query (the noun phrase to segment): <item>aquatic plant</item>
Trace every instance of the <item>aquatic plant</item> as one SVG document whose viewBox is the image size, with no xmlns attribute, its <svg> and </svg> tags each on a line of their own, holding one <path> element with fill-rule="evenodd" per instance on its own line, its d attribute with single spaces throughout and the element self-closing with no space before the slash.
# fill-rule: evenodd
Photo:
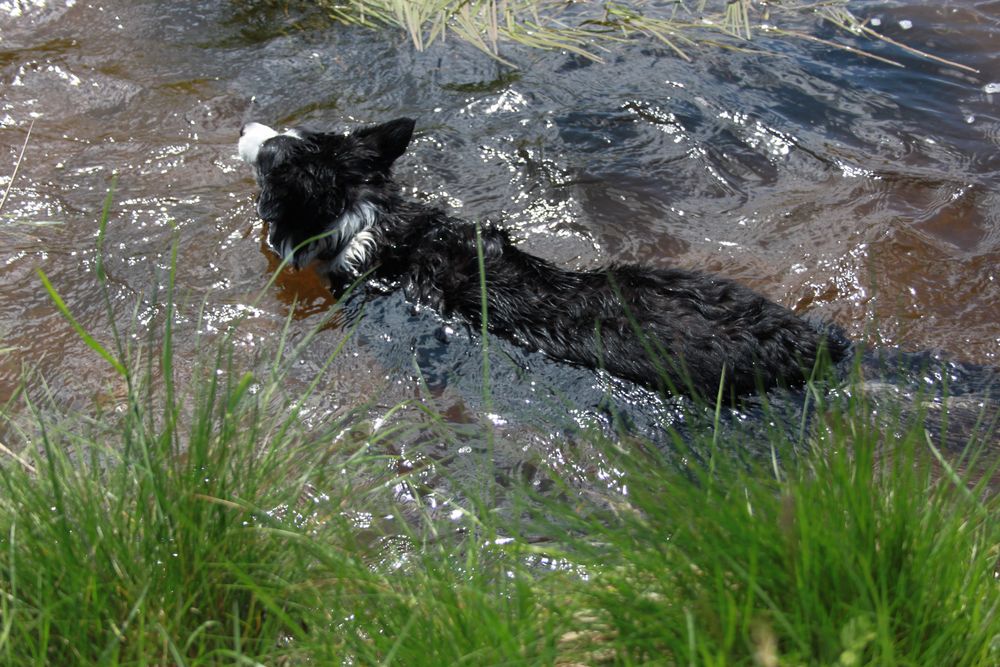
<svg viewBox="0 0 1000 667">
<path fill-rule="evenodd" d="M 908 52 L 969 71 L 974 69 L 927 53 L 884 36 L 851 11 L 847 0 L 777 3 L 748 0 L 668 0 L 621 2 L 570 2 L 563 0 L 314 0 L 248 0 L 240 4 L 294 6 L 316 10 L 332 21 L 371 28 L 404 29 L 417 50 L 424 50 L 450 36 L 465 41 L 506 65 L 515 66 L 504 54 L 503 44 L 515 44 L 534 49 L 564 50 L 598 62 L 611 43 L 638 37 L 660 42 L 682 59 L 690 60 L 696 49 L 707 47 L 769 51 L 775 46 L 754 37 L 765 36 L 786 39 L 804 39 L 900 66 L 895 59 L 853 46 L 848 40 L 827 40 L 810 33 L 805 23 L 811 16 L 839 27 L 845 35 L 883 41 Z"/>
</svg>

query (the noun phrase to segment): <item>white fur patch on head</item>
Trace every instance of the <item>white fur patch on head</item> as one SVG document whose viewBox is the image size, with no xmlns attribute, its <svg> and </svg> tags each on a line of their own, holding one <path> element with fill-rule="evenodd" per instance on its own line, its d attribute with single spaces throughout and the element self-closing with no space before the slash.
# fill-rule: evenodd
<svg viewBox="0 0 1000 667">
<path fill-rule="evenodd" d="M 238 150 L 240 158 L 249 165 L 254 165 L 261 145 L 270 138 L 279 135 L 275 130 L 263 124 L 252 122 L 243 126 L 238 143 Z"/>
<path fill-rule="evenodd" d="M 260 123 L 252 122 L 243 126 L 238 144 L 238 150 L 240 158 L 249 165 L 254 165 L 260 148 L 263 143 L 279 134 L 276 130 Z M 297 139 L 303 139 L 302 134 L 294 129 L 290 129 L 280 134 Z"/>
</svg>

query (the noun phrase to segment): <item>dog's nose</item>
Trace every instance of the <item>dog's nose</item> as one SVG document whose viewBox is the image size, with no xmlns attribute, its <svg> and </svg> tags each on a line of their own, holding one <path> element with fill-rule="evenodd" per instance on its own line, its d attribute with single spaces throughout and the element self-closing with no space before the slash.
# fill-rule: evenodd
<svg viewBox="0 0 1000 667">
<path fill-rule="evenodd" d="M 245 123 L 241 125 L 239 136 L 242 137 L 244 136 L 248 123 Z"/>
</svg>

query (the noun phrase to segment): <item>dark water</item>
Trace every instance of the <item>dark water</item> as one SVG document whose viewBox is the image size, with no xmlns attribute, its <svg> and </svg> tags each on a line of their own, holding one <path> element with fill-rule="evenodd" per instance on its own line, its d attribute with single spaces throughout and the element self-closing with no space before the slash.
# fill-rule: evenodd
<svg viewBox="0 0 1000 667">
<path fill-rule="evenodd" d="M 417 197 L 448 204 L 467 217 L 504 221 L 529 250 L 571 268 L 592 268 L 609 261 L 698 268 L 736 278 L 797 311 L 836 323 L 858 341 L 912 351 L 933 350 L 973 364 L 1000 365 L 1000 2 L 856 3 L 856 14 L 877 18 L 884 34 L 980 70 L 976 75 L 918 58 L 886 44 L 855 43 L 906 64 L 905 70 L 805 41 L 758 42 L 778 53 L 770 56 L 706 49 L 690 65 L 643 41 L 615 47 L 600 65 L 572 55 L 508 49 L 505 55 L 523 67 L 512 71 L 454 40 L 417 54 L 402 35 L 342 27 L 279 34 L 283 13 L 247 13 L 245 3 L 2 1 L 0 12 L 0 189 L 6 189 L 32 121 L 25 155 L 0 218 L 0 334 L 0 401 L 10 396 L 26 367 L 41 370 L 58 399 L 83 407 L 115 398 L 111 374 L 54 310 L 34 271 L 43 269 L 86 329 L 107 343 L 111 333 L 94 272 L 99 212 L 114 174 L 117 180 L 105 246 L 116 319 L 160 324 L 165 310 L 151 295 L 166 282 L 172 241 L 178 242 L 176 336 L 181 380 L 207 338 L 243 317 L 238 343 L 249 359 L 272 344 L 291 308 L 293 339 L 316 326 L 333 302 L 319 281 L 309 274 L 286 273 L 265 290 L 274 263 L 253 210 L 253 181 L 234 153 L 238 129 L 244 120 L 338 128 L 405 115 L 418 118 L 418 136 L 396 173 Z M 648 426 L 670 414 L 670 406 L 645 392 L 493 342 L 492 407 L 482 399 L 481 350 L 474 334 L 392 297 L 348 303 L 347 313 L 322 332 L 293 375 L 304 386 L 345 334 L 344 325 L 363 304 L 364 319 L 332 368 L 313 415 L 336 414 L 362 404 L 374 419 L 404 399 L 423 397 L 458 424 L 487 416 L 498 426 L 497 462 L 509 470 L 540 458 L 561 466 L 560 433 L 538 433 L 532 422 L 602 423 L 612 419 L 601 399 L 608 387 L 628 419 Z M 823 39 L 836 37 L 832 29 L 806 17 L 802 28 Z M 477 455 L 470 445 L 448 455 Z"/>
</svg>

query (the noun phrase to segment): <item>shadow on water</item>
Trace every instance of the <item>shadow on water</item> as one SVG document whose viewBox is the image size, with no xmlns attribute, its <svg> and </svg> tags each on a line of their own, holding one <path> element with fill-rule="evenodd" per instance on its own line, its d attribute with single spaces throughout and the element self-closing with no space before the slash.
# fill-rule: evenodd
<svg viewBox="0 0 1000 667">
<path fill-rule="evenodd" d="M 26 366 L 43 373 L 58 398 L 74 405 L 104 398 L 109 376 L 50 305 L 34 274 L 44 269 L 84 327 L 99 337 L 110 335 L 94 274 L 97 218 L 113 173 L 119 178 L 105 246 L 115 317 L 154 327 L 165 311 L 144 300 L 168 273 L 171 241 L 177 241 L 176 362 L 181 373 L 207 337 L 240 320 L 239 348 L 250 359 L 277 339 L 291 310 L 293 342 L 321 322 L 335 302 L 316 276 L 286 272 L 256 301 L 275 265 L 254 210 L 252 177 L 234 154 L 238 128 L 246 120 L 337 128 L 404 115 L 418 118 L 418 136 L 395 173 L 408 192 L 467 218 L 503 221 L 526 249 L 570 268 L 591 269 L 611 261 L 697 268 L 730 276 L 809 316 L 834 323 L 870 349 L 896 349 L 893 373 L 873 356 L 864 358 L 875 389 L 918 396 L 925 367 L 952 376 L 951 395 L 976 396 L 1000 360 L 1000 64 L 995 3 L 859 3 L 856 13 L 877 22 L 886 35 L 980 69 L 978 76 L 917 58 L 887 44 L 862 44 L 906 64 L 905 70 L 808 42 L 759 37 L 775 55 L 705 50 L 690 65 L 649 43 L 617 44 L 600 65 L 567 53 L 507 52 L 522 69 L 506 68 L 470 47 L 450 41 L 418 54 L 400 34 L 326 25 L 313 14 L 243 3 L 0 3 L 0 187 L 6 188 L 29 122 L 35 121 L 32 138 L 0 220 L 0 327 L 7 353 L 0 356 L 0 401 L 10 397 Z M 420 397 L 457 425 L 490 419 L 498 433 L 496 461 L 501 472 L 533 468 L 576 429 L 622 425 L 670 445 L 663 429 L 684 427 L 678 402 L 491 340 L 490 401 L 484 402 L 482 353 L 477 334 L 465 325 L 445 322 L 394 295 L 348 300 L 306 353 L 294 375 L 305 386 L 361 312 L 363 317 L 334 363 L 316 414 L 338 414 L 363 405 L 373 419 L 403 401 Z M 805 16 L 802 29 L 822 38 L 833 36 L 830 27 Z M 797 426 L 802 396 L 777 397 Z M 441 460 L 473 459 L 448 445 Z M 566 424 L 557 433 L 538 433 L 537 424 Z M 959 362 L 933 361 L 927 349 Z"/>
</svg>

